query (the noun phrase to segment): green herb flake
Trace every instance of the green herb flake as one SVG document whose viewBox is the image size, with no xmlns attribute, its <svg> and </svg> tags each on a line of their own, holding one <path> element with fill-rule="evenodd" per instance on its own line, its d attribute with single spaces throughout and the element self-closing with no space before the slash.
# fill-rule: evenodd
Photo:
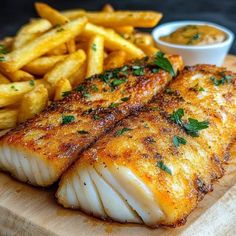
<svg viewBox="0 0 236 236">
<path fill-rule="evenodd" d="M 131 98 L 129 97 L 123 97 L 125 98 L 121 98 L 121 101 L 125 102 L 129 100 Z"/>
<path fill-rule="evenodd" d="M 202 87 L 200 87 L 198 91 L 202 92 L 206 90 Z"/>
<path fill-rule="evenodd" d="M 175 91 L 170 88 L 167 88 L 165 91 L 165 93 L 170 94 L 170 95 L 175 93 Z"/>
<path fill-rule="evenodd" d="M 6 61 L 5 57 L 4 56 L 0 56 L 0 62 Z"/>
<path fill-rule="evenodd" d="M 33 86 L 31 87 L 35 86 L 35 81 L 34 80 L 30 80 L 29 82 L 30 86 Z"/>
<path fill-rule="evenodd" d="M 10 88 L 15 91 L 19 91 L 13 84 Z"/>
<path fill-rule="evenodd" d="M 62 124 L 68 124 L 74 121 L 75 121 L 75 117 L 72 115 L 62 115 Z"/>
<path fill-rule="evenodd" d="M 97 86 L 96 85 L 92 85 L 92 89 L 94 92 L 98 92 L 99 90 Z"/>
<path fill-rule="evenodd" d="M 144 68 L 140 66 L 134 65 L 136 66 L 132 66 L 133 71 L 133 75 L 139 76 L 144 75 Z"/>
<path fill-rule="evenodd" d="M 78 132 L 78 134 L 89 134 L 89 132 L 84 130 L 80 130 L 76 132 Z"/>
<path fill-rule="evenodd" d="M 198 131 L 205 129 L 209 127 L 209 122 L 207 121 L 203 121 L 199 122 L 199 121 L 195 119 L 189 118 L 187 124 L 183 124 L 184 130 L 185 128 L 186 133 L 193 137 L 197 137 L 199 136 Z"/>
<path fill-rule="evenodd" d="M 98 115 L 96 113 L 93 117 L 94 120 L 100 120 L 102 118 Z"/>
<path fill-rule="evenodd" d="M 175 147 L 179 147 L 182 143 L 184 146 L 187 142 L 185 139 L 179 136 L 175 135 L 173 138 L 173 145 L 174 143 Z"/>
<path fill-rule="evenodd" d="M 184 110 L 181 108 L 179 108 L 179 109 L 175 111 L 171 114 L 170 119 L 175 123 L 179 125 L 182 125 L 182 120 L 181 120 L 184 115 Z"/>
<path fill-rule="evenodd" d="M 144 128 L 149 128 L 148 124 L 146 122 L 144 125 Z"/>
<path fill-rule="evenodd" d="M 110 86 L 112 87 L 116 87 L 126 82 L 128 80 L 125 78 L 121 79 L 115 79 L 111 82 Z"/>
<path fill-rule="evenodd" d="M 119 106 L 121 104 L 119 103 L 111 103 L 109 106 L 109 108 L 114 108 Z"/>
<path fill-rule="evenodd" d="M 168 72 L 173 76 L 175 76 L 176 75 L 174 70 L 169 60 L 165 57 L 164 58 L 164 53 L 163 53 L 160 51 L 159 50 L 156 54 L 154 64 L 161 68 L 162 69 Z"/>
<path fill-rule="evenodd" d="M 163 161 L 158 161 L 157 163 L 157 167 L 158 167 L 162 170 L 171 175 L 172 175 L 172 172 L 170 168 L 165 165 Z"/>
<path fill-rule="evenodd" d="M 152 73 L 157 73 L 161 70 L 158 68 L 153 68 L 151 69 Z"/>
<path fill-rule="evenodd" d="M 224 84 L 228 84 L 232 81 L 233 77 L 228 75 L 226 75 L 223 73 L 221 73 L 221 76 L 223 76 L 219 79 L 215 78 L 217 77 L 211 76 L 210 79 L 213 83 L 215 86 L 224 85 Z"/>
<path fill-rule="evenodd" d="M 97 46 L 94 42 L 92 45 L 92 50 L 95 51 L 97 50 Z"/>
<path fill-rule="evenodd" d="M 88 98 L 92 95 L 88 94 L 90 93 L 84 92 L 82 93 L 83 97 Z"/>
<path fill-rule="evenodd" d="M 78 86 L 74 89 L 78 92 L 85 91 L 86 89 L 87 88 L 83 85 L 80 85 Z"/>
<path fill-rule="evenodd" d="M 117 131 L 115 134 L 115 136 L 119 136 L 128 131 L 131 131 L 133 129 L 129 128 L 126 127 L 122 129 Z"/>
<path fill-rule="evenodd" d="M 62 96 L 63 98 L 69 96 L 71 93 L 71 91 L 64 91 L 63 93 L 62 91 Z"/>
</svg>

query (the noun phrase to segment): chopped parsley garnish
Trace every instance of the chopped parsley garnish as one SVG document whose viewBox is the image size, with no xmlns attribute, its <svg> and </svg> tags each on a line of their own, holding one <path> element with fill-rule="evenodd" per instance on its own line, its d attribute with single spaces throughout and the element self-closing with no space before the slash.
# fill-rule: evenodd
<svg viewBox="0 0 236 236">
<path fill-rule="evenodd" d="M 100 120 L 102 118 L 98 115 L 96 114 L 93 116 L 94 120 Z"/>
<path fill-rule="evenodd" d="M 98 92 L 99 90 L 97 86 L 96 85 L 92 85 L 92 89 L 94 92 Z"/>
<path fill-rule="evenodd" d="M 125 78 L 121 79 L 115 79 L 111 82 L 110 86 L 111 84 L 111 87 L 116 87 L 126 82 L 128 80 Z"/>
<path fill-rule="evenodd" d="M 55 31 L 60 32 L 64 31 L 64 27 L 63 29 L 61 24 L 57 24 L 53 27 L 58 30 Z"/>
<path fill-rule="evenodd" d="M 158 167 L 169 174 L 172 175 L 172 172 L 170 168 L 165 165 L 163 161 L 158 161 L 157 164 Z"/>
<path fill-rule="evenodd" d="M 157 73 L 161 70 L 158 68 L 152 68 L 151 72 L 152 70 L 152 73 Z"/>
<path fill-rule="evenodd" d="M 170 117 L 173 122 L 179 125 L 182 125 L 182 120 L 181 120 L 184 115 L 184 110 L 181 108 L 179 108 L 179 109 L 173 112 Z"/>
<path fill-rule="evenodd" d="M 4 56 L 0 56 L 0 62 L 6 61 L 5 57 Z"/>
<path fill-rule="evenodd" d="M 232 81 L 233 77 L 228 75 L 226 75 L 223 73 L 221 73 L 221 76 L 223 76 L 219 79 L 218 79 L 215 77 L 214 76 L 210 77 L 210 79 L 213 83 L 215 86 L 223 85 L 224 84 L 228 83 L 228 84 Z"/>
<path fill-rule="evenodd" d="M 192 136 L 193 137 L 197 137 L 199 136 L 198 132 L 201 130 L 205 129 L 209 127 L 209 122 L 207 121 L 201 121 L 201 122 L 195 119 L 189 118 L 188 117 L 188 122 L 184 122 L 183 123 L 182 118 L 184 115 L 184 110 L 181 108 L 177 109 L 179 110 L 173 112 L 170 117 L 171 120 L 182 127 L 188 135 Z"/>
<path fill-rule="evenodd" d="M 62 97 L 65 97 L 70 95 L 71 93 L 71 91 L 65 91 L 63 92 L 62 93 Z"/>
<path fill-rule="evenodd" d="M 1 44 L 0 45 L 0 54 L 7 54 L 8 52 L 8 50 L 5 45 Z"/>
<path fill-rule="evenodd" d="M 121 101 L 125 102 L 129 100 L 131 98 L 129 97 L 123 97 L 125 98 L 121 98 Z"/>
<path fill-rule="evenodd" d="M 75 121 L 75 117 L 72 115 L 62 115 L 62 124 L 67 124 L 72 122 Z"/>
<path fill-rule="evenodd" d="M 193 137 L 197 137 L 199 136 L 198 131 L 205 129 L 209 127 L 209 123 L 208 121 L 204 121 L 200 122 L 199 121 L 195 119 L 189 118 L 188 121 L 188 123 L 183 125 L 184 129 L 185 129 L 186 133 Z"/>
<path fill-rule="evenodd" d="M 170 62 L 167 58 L 164 57 L 164 53 L 163 53 L 159 51 L 156 54 L 154 64 L 161 68 L 162 69 L 168 72 L 173 76 L 175 76 L 176 75 L 174 70 Z"/>
<path fill-rule="evenodd" d="M 90 133 L 84 130 L 79 130 L 78 132 L 77 130 L 78 134 L 88 134 Z"/>
<path fill-rule="evenodd" d="M 157 107 L 151 107 L 150 109 L 153 111 L 159 111 L 159 108 Z"/>
<path fill-rule="evenodd" d="M 117 131 L 115 134 L 115 136 L 119 136 L 128 131 L 131 131 L 133 129 L 129 128 L 126 127 L 122 129 Z"/>
<path fill-rule="evenodd" d="M 111 103 L 109 106 L 109 108 L 114 108 L 120 105 L 120 103 Z"/>
<path fill-rule="evenodd" d="M 198 91 L 203 92 L 201 91 L 205 91 L 206 90 L 202 87 L 200 87 Z"/>
<path fill-rule="evenodd" d="M 146 122 L 144 125 L 144 128 L 149 128 L 148 124 Z"/>
<path fill-rule="evenodd" d="M 10 88 L 15 91 L 19 91 L 13 84 Z"/>
<path fill-rule="evenodd" d="M 175 147 L 179 147 L 181 143 L 182 144 L 185 145 L 187 142 L 185 139 L 179 136 L 175 135 L 173 138 L 173 145 L 174 143 Z"/>
<path fill-rule="evenodd" d="M 174 94 L 176 92 L 170 88 L 166 88 L 165 93 L 170 94 Z"/>
<path fill-rule="evenodd" d="M 133 65 L 135 66 L 132 66 L 133 71 L 133 75 L 139 76 L 144 75 L 144 68 L 141 66 Z"/>
<path fill-rule="evenodd" d="M 88 98 L 92 95 L 88 94 L 90 93 L 84 92 L 82 93 L 83 97 Z"/>
<path fill-rule="evenodd" d="M 83 85 L 79 85 L 78 88 L 77 86 L 75 90 L 78 92 L 85 91 L 86 89 L 87 88 Z"/>
<path fill-rule="evenodd" d="M 197 32 L 197 33 L 194 34 L 187 43 L 189 45 L 193 44 L 194 42 L 195 41 L 201 38 L 201 34 Z"/>
<path fill-rule="evenodd" d="M 35 81 L 34 80 L 30 80 L 29 83 L 32 87 L 33 86 L 35 85 Z"/>
<path fill-rule="evenodd" d="M 94 42 L 92 45 L 92 50 L 95 51 L 97 50 L 97 46 Z"/>
</svg>

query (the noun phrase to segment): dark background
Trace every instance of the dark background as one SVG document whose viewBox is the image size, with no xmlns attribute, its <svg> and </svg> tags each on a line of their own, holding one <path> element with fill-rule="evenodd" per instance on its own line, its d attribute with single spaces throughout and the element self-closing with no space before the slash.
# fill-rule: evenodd
<svg viewBox="0 0 236 236">
<path fill-rule="evenodd" d="M 145 10 L 156 10 L 164 13 L 164 17 L 161 21 L 161 23 L 177 20 L 187 20 L 191 19 L 200 20 L 205 20 L 217 23 L 227 27 L 236 33 L 236 0 L 226 0 L 222 1 L 214 0 L 141 0 L 112 0 L 108 1 L 102 0 L 46 0 L 42 2 L 48 3 L 56 8 L 60 10 L 72 8 L 85 8 L 88 10 L 98 10 L 106 3 L 111 3 L 116 9 Z M 0 38 L 10 35 L 14 35 L 17 29 L 23 24 L 27 22 L 30 17 L 34 17 L 36 16 L 33 5 L 35 1 L 31 0 L 2 0 L 0 6 Z M 236 54 L 236 41 L 231 49 L 230 53 Z"/>
</svg>

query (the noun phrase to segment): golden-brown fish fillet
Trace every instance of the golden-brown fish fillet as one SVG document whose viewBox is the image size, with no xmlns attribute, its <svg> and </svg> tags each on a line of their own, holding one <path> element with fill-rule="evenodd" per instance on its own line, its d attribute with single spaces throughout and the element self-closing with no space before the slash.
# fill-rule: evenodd
<svg viewBox="0 0 236 236">
<path fill-rule="evenodd" d="M 129 65 L 106 72 L 103 74 L 94 76 L 86 80 L 86 82 L 78 87 L 61 101 L 54 103 L 40 115 L 21 125 L 4 136 L 0 140 L 0 168 L 9 172 L 21 181 L 28 182 L 34 185 L 46 186 L 50 185 L 57 180 L 73 161 L 77 158 L 79 153 L 90 145 L 117 122 L 128 115 L 133 111 L 137 110 L 145 104 L 171 80 L 171 74 L 163 70 L 155 71 L 152 66 L 154 58 L 145 58 L 142 60 L 136 61 Z M 182 59 L 178 56 L 170 56 L 169 59 L 175 71 L 179 70 L 182 66 Z"/>
<path fill-rule="evenodd" d="M 121 121 L 113 131 L 103 137 L 92 147 L 84 152 L 76 163 L 63 175 L 57 195 L 58 201 L 65 207 L 80 209 L 87 213 L 103 219 L 110 219 L 121 222 L 129 222 L 140 223 L 154 227 L 162 225 L 169 226 L 177 226 L 183 224 L 188 216 L 207 192 L 211 191 L 213 181 L 221 177 L 224 173 L 223 164 L 229 157 L 229 148 L 236 136 L 236 75 L 214 66 L 200 65 L 186 68 L 169 86 L 163 93 L 159 95 L 137 115 L 133 115 Z"/>
</svg>

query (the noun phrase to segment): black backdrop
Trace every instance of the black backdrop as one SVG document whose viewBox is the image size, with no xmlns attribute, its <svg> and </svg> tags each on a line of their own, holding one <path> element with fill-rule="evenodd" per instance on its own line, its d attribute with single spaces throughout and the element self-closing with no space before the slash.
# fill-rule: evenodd
<svg viewBox="0 0 236 236">
<path fill-rule="evenodd" d="M 214 0 L 112 0 L 108 1 L 104 0 L 46 0 L 42 2 L 48 3 L 58 9 L 81 8 L 85 8 L 89 10 L 98 10 L 106 3 L 110 3 L 117 9 L 137 9 L 149 10 L 151 9 L 160 11 L 164 13 L 164 17 L 160 23 L 176 20 L 186 20 L 191 19 L 211 21 L 225 26 L 230 29 L 236 34 L 236 0 L 226 0 L 222 1 Z M 34 0 L 1 0 L 0 9 L 0 38 L 9 35 L 13 35 L 17 29 L 31 17 L 36 16 L 33 6 Z M 230 52 L 236 55 L 236 41 L 234 44 Z"/>
</svg>

